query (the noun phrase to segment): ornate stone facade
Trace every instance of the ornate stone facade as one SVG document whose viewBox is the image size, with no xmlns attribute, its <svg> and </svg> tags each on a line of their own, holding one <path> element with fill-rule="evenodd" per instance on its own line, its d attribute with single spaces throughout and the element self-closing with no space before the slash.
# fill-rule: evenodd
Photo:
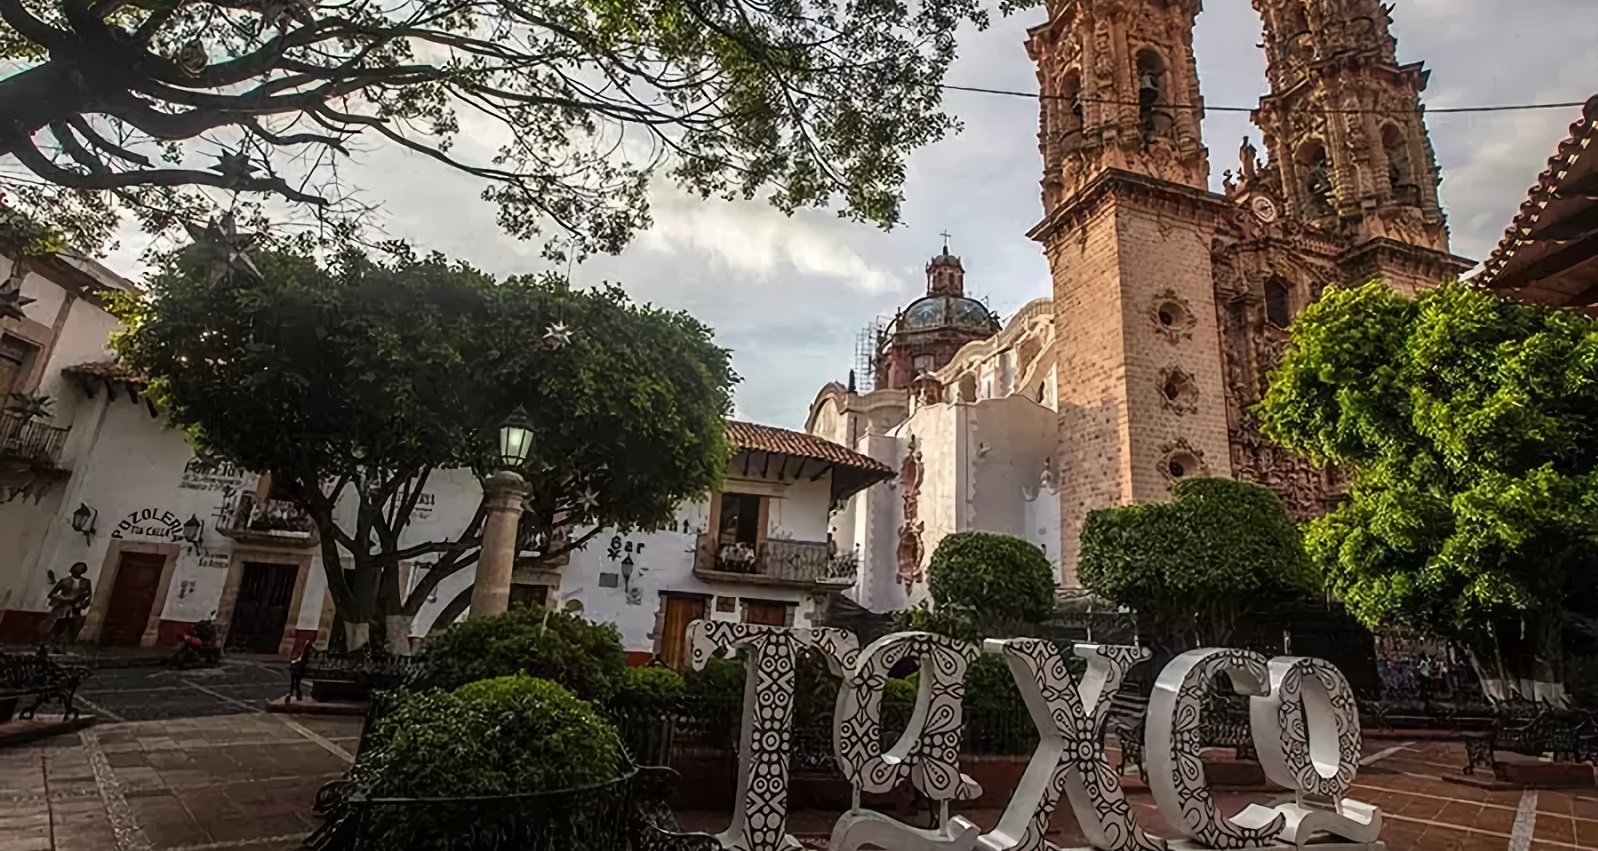
<svg viewBox="0 0 1598 851">
<path fill-rule="evenodd" d="M 1439 175 L 1418 100 L 1428 78 L 1421 64 L 1399 65 L 1389 17 L 1378 0 L 1253 0 L 1264 21 L 1270 91 L 1254 114 L 1267 156 L 1246 139 L 1218 194 L 1208 191 L 1208 157 L 1198 130 L 1203 111 L 1191 45 L 1197 0 L 1059 0 L 1048 4 L 1050 21 L 1031 30 L 1028 45 L 1045 96 L 1040 121 L 1044 219 L 1032 232 L 1051 263 L 1058 342 L 1062 564 L 1065 584 L 1073 585 L 1077 536 L 1088 511 L 1108 505 L 1163 499 L 1176 480 L 1191 475 L 1231 476 L 1267 484 L 1300 520 L 1322 513 L 1336 500 L 1340 478 L 1268 443 L 1252 413 L 1285 349 L 1291 320 L 1333 283 L 1381 279 L 1406 292 L 1436 283 L 1469 269 L 1470 262 L 1449 254 L 1447 225 L 1437 194 Z"/>
</svg>

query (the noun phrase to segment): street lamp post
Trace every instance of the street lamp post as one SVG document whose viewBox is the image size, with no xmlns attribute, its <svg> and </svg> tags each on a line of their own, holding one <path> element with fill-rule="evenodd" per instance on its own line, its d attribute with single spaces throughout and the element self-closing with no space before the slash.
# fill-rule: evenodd
<svg viewBox="0 0 1598 851">
<path fill-rule="evenodd" d="M 486 513 L 482 545 L 477 565 L 469 615 L 473 618 L 494 616 L 507 612 L 515 558 L 518 550 L 518 528 L 524 501 L 530 492 L 529 484 L 516 470 L 524 465 L 530 453 L 532 438 L 531 424 L 524 410 L 519 407 L 499 428 L 499 469 L 483 481 Z"/>
</svg>

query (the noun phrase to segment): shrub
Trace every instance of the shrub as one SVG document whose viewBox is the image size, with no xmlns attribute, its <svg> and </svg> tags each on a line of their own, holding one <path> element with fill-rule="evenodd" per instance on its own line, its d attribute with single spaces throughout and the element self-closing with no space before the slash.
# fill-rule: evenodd
<svg viewBox="0 0 1598 851">
<path fill-rule="evenodd" d="M 1173 502 L 1102 509 L 1090 513 L 1081 535 L 1080 580 L 1090 592 L 1137 611 L 1150 639 L 1169 652 L 1210 644 L 1224 646 L 1238 623 L 1304 597 L 1320 585 L 1306 554 L 1301 533 L 1270 489 L 1254 484 L 1219 478 L 1195 478 L 1178 481 Z"/>
<path fill-rule="evenodd" d="M 410 848 L 434 851 L 475 851 L 482 848 L 516 847 L 539 851 L 613 847 L 621 796 L 606 788 L 551 795 L 562 790 L 579 790 L 620 780 L 628 768 L 616 730 L 589 705 L 558 684 L 521 675 L 472 682 L 454 691 L 388 692 L 383 695 L 391 708 L 377 723 L 350 776 L 356 797 L 334 799 L 314 845 L 327 851 L 350 851 L 357 848 Z M 512 795 L 538 796 L 511 801 L 501 799 Z"/>
<path fill-rule="evenodd" d="M 626 669 L 619 688 L 610 701 L 610 706 L 612 710 L 642 717 L 662 715 L 675 709 L 684 691 L 684 679 L 672 669 L 661 667 L 634 667 Z"/>
<path fill-rule="evenodd" d="M 939 543 L 929 562 L 929 590 L 937 608 L 952 616 L 965 615 L 979 627 L 997 624 L 1036 624 L 1048 618 L 1054 606 L 1055 582 L 1052 568 L 1048 560 L 1036 546 L 1012 536 L 975 532 L 949 534 Z"/>
<path fill-rule="evenodd" d="M 596 624 L 567 613 L 536 608 L 518 608 L 492 618 L 468 619 L 429 639 L 425 650 L 426 670 L 422 685 L 451 690 L 474 681 L 495 678 L 521 673 L 559 683 L 580 698 L 604 705 L 621 688 L 627 669 L 619 633 L 613 624 Z"/>
<path fill-rule="evenodd" d="M 702 700 L 715 700 L 742 701 L 744 694 L 746 673 L 743 664 L 734 659 L 711 658 L 701 670 L 688 670 L 684 676 L 684 692 L 687 697 Z"/>
<path fill-rule="evenodd" d="M 378 722 L 373 741 L 352 771 L 351 777 L 367 797 L 463 797 L 531 793 L 590 785 L 619 777 L 623 770 L 619 740 L 615 729 L 586 703 L 558 684 L 520 674 L 469 683 L 452 692 L 433 689 L 397 697 L 391 711 Z"/>
</svg>

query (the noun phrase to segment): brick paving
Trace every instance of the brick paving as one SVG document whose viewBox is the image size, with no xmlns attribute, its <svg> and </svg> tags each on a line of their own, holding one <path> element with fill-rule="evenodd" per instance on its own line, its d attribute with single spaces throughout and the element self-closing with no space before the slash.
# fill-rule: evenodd
<svg viewBox="0 0 1598 851">
<path fill-rule="evenodd" d="M 358 735 L 358 718 L 279 716 L 241 710 L 233 714 L 104 724 L 78 733 L 0 751 L 0 851 L 288 851 L 319 823 L 309 809 L 317 788 L 344 771 Z M 1458 776 L 1464 750 L 1456 744 L 1372 742 L 1352 797 L 1383 807 L 1386 823 L 1383 836 L 1390 851 L 1558 851 L 1598 848 L 1598 790 L 1494 790 L 1443 780 L 1442 775 Z M 789 829 L 819 849 L 838 814 L 831 812 L 795 812 Z M 1156 835 L 1170 835 L 1146 791 L 1128 794 L 1142 824 Z M 1067 807 L 1058 810 L 1052 841 L 1069 849 L 1081 841 Z M 725 826 L 725 813 L 683 813 L 685 828 L 712 831 Z M 1226 812 L 1269 798 L 1266 794 L 1221 793 L 1216 796 Z M 984 828 L 997 823 L 998 810 L 963 813 Z"/>
</svg>

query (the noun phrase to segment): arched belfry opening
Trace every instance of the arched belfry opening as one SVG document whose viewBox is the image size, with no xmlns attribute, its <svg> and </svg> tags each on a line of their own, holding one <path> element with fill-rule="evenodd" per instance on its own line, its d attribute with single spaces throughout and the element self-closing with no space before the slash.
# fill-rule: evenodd
<svg viewBox="0 0 1598 851">
<path fill-rule="evenodd" d="M 1145 140 L 1170 136 L 1174 123 L 1170 107 L 1168 67 L 1162 55 L 1152 48 L 1143 48 L 1136 53 L 1136 75 L 1137 79 L 1140 129 Z"/>
<path fill-rule="evenodd" d="M 1319 139 L 1312 138 L 1305 141 L 1299 148 L 1295 158 L 1299 166 L 1305 208 L 1308 214 L 1315 217 L 1330 215 L 1335 211 L 1335 191 L 1332 173 L 1332 165 L 1325 146 Z"/>
<path fill-rule="evenodd" d="M 1382 126 L 1381 140 L 1387 163 L 1387 175 L 1389 187 L 1395 200 L 1402 204 L 1414 206 L 1419 204 L 1420 186 L 1414 174 L 1413 165 L 1409 152 L 1408 140 L 1402 130 L 1395 123 L 1387 123 Z"/>
</svg>

